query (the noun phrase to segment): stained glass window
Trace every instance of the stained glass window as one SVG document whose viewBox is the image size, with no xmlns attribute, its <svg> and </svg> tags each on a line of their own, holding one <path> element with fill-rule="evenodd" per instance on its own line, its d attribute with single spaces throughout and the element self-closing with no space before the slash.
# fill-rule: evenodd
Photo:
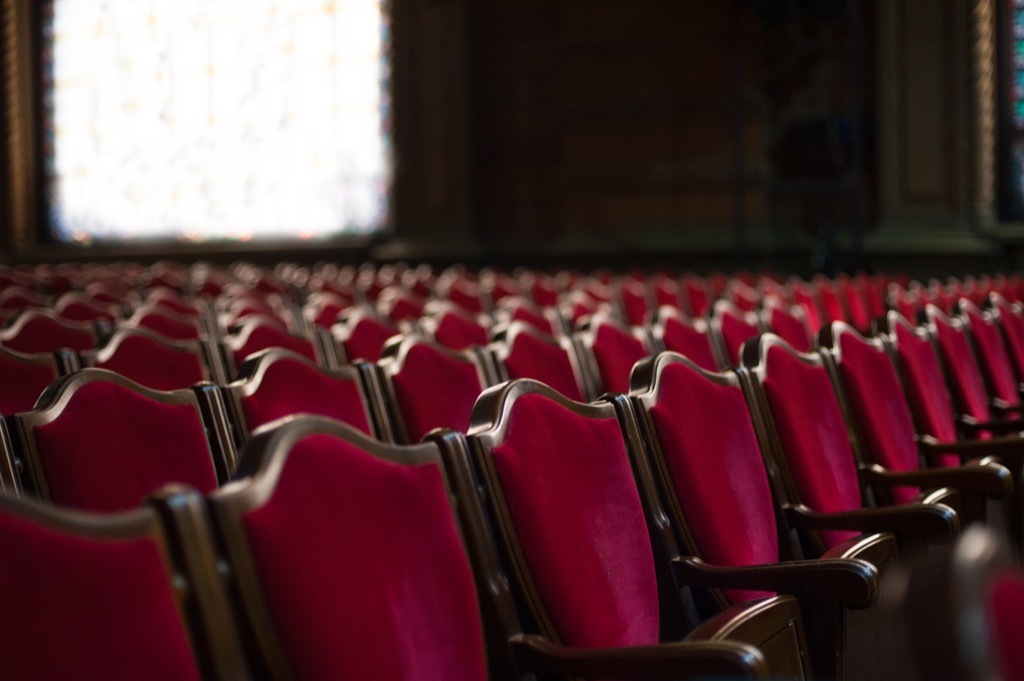
<svg viewBox="0 0 1024 681">
<path fill-rule="evenodd" d="M 387 226 L 392 172 L 389 131 L 387 12 L 379 0 L 52 0 L 48 7 L 44 62 L 47 166 L 51 224 L 56 240 L 79 242 L 166 239 L 193 241 L 271 237 L 315 238 L 375 232 Z"/>
</svg>

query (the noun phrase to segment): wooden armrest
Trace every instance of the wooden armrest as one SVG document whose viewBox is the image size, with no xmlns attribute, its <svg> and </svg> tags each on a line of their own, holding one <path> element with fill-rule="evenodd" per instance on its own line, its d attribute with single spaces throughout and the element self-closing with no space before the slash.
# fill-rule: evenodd
<svg viewBox="0 0 1024 681">
<path fill-rule="evenodd" d="M 732 641 L 682 641 L 655 645 L 601 649 L 568 647 L 539 636 L 523 634 L 512 638 L 511 644 L 520 671 L 590 678 L 613 678 L 626 680 L 647 681 L 708 677 L 763 679 L 768 677 L 767 663 L 761 652 L 752 646 Z"/>
<path fill-rule="evenodd" d="M 989 431 L 998 434 L 1019 433 L 1024 431 L 1024 420 L 1013 418 L 999 418 L 986 421 L 979 421 L 972 417 L 964 415 L 957 418 L 958 424 L 962 430 L 974 434 L 985 431 Z"/>
<path fill-rule="evenodd" d="M 987 498 L 1002 499 L 1010 495 L 1013 487 L 1012 476 L 1009 470 L 994 461 L 983 464 L 977 463 L 948 468 L 936 468 L 907 471 L 892 471 L 875 464 L 862 466 L 861 470 L 870 482 L 890 487 L 903 485 L 930 488 L 949 486 L 963 491 L 982 492 Z"/>
<path fill-rule="evenodd" d="M 710 564 L 696 557 L 688 556 L 675 559 L 672 564 L 675 573 L 680 582 L 690 585 L 763 590 L 796 595 L 824 595 L 837 598 L 843 607 L 859 609 L 867 608 L 877 600 L 879 587 L 879 571 L 867 561 L 849 558 L 806 560 L 744 566 L 723 566 Z"/>
<path fill-rule="evenodd" d="M 911 535 L 923 537 L 929 544 L 947 543 L 957 536 L 960 524 L 958 516 L 952 508 L 943 504 L 927 504 L 910 503 L 891 507 L 859 509 L 837 512 L 817 512 L 803 505 L 787 505 L 783 509 L 788 522 L 793 525 L 811 529 L 848 530 L 866 532 L 892 532 L 898 535 Z"/>
<path fill-rule="evenodd" d="M 961 440 L 954 442 L 946 442 L 940 441 L 929 435 L 919 437 L 918 443 L 920 452 L 928 459 L 932 460 L 946 454 L 955 454 L 964 457 L 1019 457 L 1024 456 L 1024 437 L 1016 436 L 1009 436 L 999 437 L 988 440 Z"/>
<path fill-rule="evenodd" d="M 1024 411 L 1024 404 L 1012 405 L 1000 398 L 993 398 L 990 403 L 990 407 L 993 413 L 999 417 L 1005 417 L 1020 416 Z"/>
</svg>

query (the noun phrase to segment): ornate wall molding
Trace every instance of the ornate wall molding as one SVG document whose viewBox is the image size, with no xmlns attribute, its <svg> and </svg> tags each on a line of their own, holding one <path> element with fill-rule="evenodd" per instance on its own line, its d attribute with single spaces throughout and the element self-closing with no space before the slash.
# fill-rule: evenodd
<svg viewBox="0 0 1024 681">
<path fill-rule="evenodd" d="M 971 126 L 972 130 L 972 167 L 974 182 L 974 218 L 979 227 L 992 227 L 996 221 L 996 199 L 997 87 L 996 60 L 996 15 L 995 0 L 972 0 L 970 8 L 970 73 L 972 92 Z"/>
</svg>

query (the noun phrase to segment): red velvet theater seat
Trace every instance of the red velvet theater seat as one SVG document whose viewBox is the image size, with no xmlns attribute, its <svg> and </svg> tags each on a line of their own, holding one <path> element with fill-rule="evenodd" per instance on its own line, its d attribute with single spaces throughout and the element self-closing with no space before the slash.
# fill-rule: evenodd
<svg viewBox="0 0 1024 681">
<path fill-rule="evenodd" d="M 977 364 L 983 378 L 991 409 L 994 414 L 1000 416 L 1019 414 L 1022 410 L 1022 402 L 1020 389 L 1005 341 L 994 314 L 988 311 L 983 311 L 967 298 L 961 298 L 956 304 L 957 316 L 966 330 Z"/>
<path fill-rule="evenodd" d="M 175 340 L 196 340 L 211 337 L 204 324 L 203 318 L 195 315 L 184 315 L 176 312 L 169 308 L 154 302 L 147 302 L 134 308 L 129 318 L 118 324 L 119 328 L 145 328 Z"/>
<path fill-rule="evenodd" d="M 863 668 L 866 650 L 855 647 L 863 638 L 863 631 L 848 632 L 853 618 L 844 610 L 870 606 L 878 595 L 878 570 L 892 565 L 897 545 L 890 534 L 861 535 L 810 561 L 796 561 L 791 547 L 778 541 L 779 526 L 769 478 L 740 381 L 735 372 L 708 373 L 680 355 L 665 353 L 641 362 L 633 372 L 631 399 L 637 415 L 645 451 L 676 532 L 676 538 L 688 556 L 681 582 L 711 587 L 704 600 L 710 612 L 780 591 L 797 595 L 804 604 L 815 669 L 824 676 L 854 674 L 846 665 Z"/>
<path fill-rule="evenodd" d="M 495 372 L 488 362 L 488 357 L 484 352 L 471 349 L 456 351 L 415 335 L 402 335 L 391 340 L 378 364 L 383 390 L 399 442 L 414 443 L 435 428 L 449 428 L 463 433 L 468 430 L 473 406 L 480 393 L 488 386 L 496 382 Z"/>
<path fill-rule="evenodd" d="M 90 324 L 73 322 L 61 319 L 50 311 L 33 309 L 24 311 L 15 318 L 6 328 L 0 329 L 0 344 L 10 349 L 25 353 L 55 352 L 64 348 L 79 352 L 95 347 L 99 339 L 94 327 Z"/>
<path fill-rule="evenodd" d="M 345 425 L 322 417 L 304 416 L 277 423 L 256 433 L 245 450 L 239 471 L 242 479 L 211 496 L 210 504 L 239 592 L 238 612 L 251 641 L 252 662 L 272 679 L 480 680 L 487 678 L 484 636 L 473 576 L 449 498 L 450 481 L 436 443 L 397 448 L 374 441 Z"/>
<path fill-rule="evenodd" d="M 236 333 L 222 339 L 222 343 L 229 376 L 237 378 L 237 371 L 248 357 L 262 350 L 275 347 L 286 348 L 301 355 L 322 366 L 330 366 L 337 362 L 336 358 L 327 357 L 329 351 L 315 334 L 295 334 L 260 319 L 255 318 L 242 326 Z"/>
<path fill-rule="evenodd" d="M 145 497 L 168 483 L 181 483 L 208 492 L 227 479 L 234 463 L 234 449 L 228 439 L 223 406 L 211 385 L 165 392 L 145 388 L 119 375 L 102 369 L 85 369 L 54 382 L 41 397 L 34 410 L 13 416 L 12 436 L 25 469 L 25 488 L 36 492 L 43 499 L 59 505 L 99 512 L 117 511 L 137 507 Z"/>
<path fill-rule="evenodd" d="M 628 391 L 630 374 L 635 364 L 642 359 L 653 354 L 653 340 L 643 327 L 635 326 L 628 328 L 617 322 L 611 315 L 599 313 L 589 318 L 581 330 L 575 334 L 582 347 L 589 351 L 587 358 L 593 362 L 591 373 L 595 381 L 595 393 L 599 394 L 609 391 L 624 393 Z"/>
<path fill-rule="evenodd" d="M 709 323 L 712 337 L 720 349 L 720 355 L 726 359 L 726 367 L 738 366 L 741 348 L 744 342 L 758 335 L 761 331 L 760 322 L 756 313 L 752 312 L 743 312 L 729 301 L 722 300 L 715 302 Z"/>
<path fill-rule="evenodd" d="M 424 333 L 438 343 L 451 349 L 459 351 L 474 347 L 481 347 L 486 345 L 489 339 L 489 325 L 479 316 L 475 316 L 450 301 L 433 301 L 425 307 L 424 314 L 419 320 L 419 324 Z"/>
<path fill-rule="evenodd" d="M 224 372 L 216 345 L 198 340 L 174 340 L 140 328 L 123 328 L 116 331 L 102 347 L 80 353 L 81 366 L 106 369 L 122 375 L 144 386 L 158 390 L 172 390 L 186 388 L 202 381 L 225 382 Z"/>
<path fill-rule="evenodd" d="M 680 354 L 688 358 L 705 370 L 714 371 L 727 366 L 726 359 L 717 357 L 716 345 L 712 338 L 707 320 L 702 318 L 690 318 L 680 311 L 672 307 L 662 306 L 658 310 L 651 326 L 652 334 L 662 350 L 666 350 Z"/>
<path fill-rule="evenodd" d="M 800 655 L 805 645 L 799 616 L 791 599 L 775 596 L 746 607 L 734 607 L 703 624 L 688 618 L 680 606 L 675 584 L 667 574 L 670 560 L 679 556 L 641 458 L 632 458 L 627 442 L 638 437 L 626 396 L 586 404 L 572 402 L 537 381 L 519 380 L 487 390 L 476 405 L 469 442 L 485 481 L 489 506 L 493 508 L 501 541 L 510 560 L 514 586 L 538 632 L 568 645 L 598 650 L 612 650 L 624 647 L 660 647 L 665 631 L 700 639 L 729 619 L 746 617 L 757 609 L 765 627 L 758 632 L 746 627 L 732 629 L 737 639 L 758 646 L 775 637 L 786 646 L 771 646 L 778 657 L 765 650 L 772 673 L 798 679 L 810 673 Z M 660 518 L 657 528 L 648 525 L 648 518 Z M 634 465 L 639 472 L 640 487 L 634 477 Z"/>
<path fill-rule="evenodd" d="M 822 354 L 829 368 L 835 390 L 847 422 L 862 471 L 880 503 L 905 503 L 917 497 L 922 488 L 933 489 L 945 486 L 957 489 L 962 497 L 957 507 L 966 522 L 986 519 L 986 499 L 1000 499 L 1008 496 L 1012 488 L 1010 472 L 997 464 L 973 461 L 967 467 L 928 468 L 921 465 L 921 461 L 941 457 L 949 451 L 916 440 L 912 417 L 895 368 L 881 338 L 865 338 L 844 322 L 832 322 L 822 334 Z"/>
<path fill-rule="evenodd" d="M 339 350 L 339 362 L 344 363 L 351 363 L 359 361 L 374 363 L 380 359 L 382 351 L 388 339 L 401 333 L 401 329 L 392 323 L 378 319 L 372 309 L 367 307 L 360 307 L 349 311 L 343 320 L 330 326 L 330 332 Z"/>
<path fill-rule="evenodd" d="M 367 373 L 368 366 L 350 365 L 329 369 L 318 366 L 306 357 L 282 348 L 269 348 L 253 355 L 241 366 L 239 378 L 223 388 L 236 435 L 236 443 L 243 444 L 258 427 L 286 416 L 303 413 L 322 415 L 351 425 L 360 431 L 384 441 L 391 441 L 393 436 L 390 424 L 381 414 L 380 393 L 373 376 Z"/>
<path fill-rule="evenodd" d="M 777 492 L 785 495 L 786 519 L 790 525 L 803 531 L 802 537 L 814 554 L 835 546 L 862 532 L 891 531 L 914 544 L 947 542 L 955 536 L 959 526 L 958 517 L 949 507 L 938 502 L 953 492 L 942 490 L 926 498 L 927 502 L 876 508 L 865 508 L 856 460 L 840 407 L 822 357 L 817 354 L 798 353 L 774 334 L 764 334 L 744 347 L 743 366 L 752 413 L 758 426 L 762 450 L 768 453 L 774 465 L 769 470 L 778 476 Z"/>
<path fill-rule="evenodd" d="M 582 401 L 596 397 L 596 392 L 581 353 L 572 339 L 566 336 L 551 337 L 538 331 L 533 327 L 523 322 L 514 322 L 496 331 L 490 349 L 502 380 L 524 378 L 529 378 L 543 382 L 570 399 Z"/>
<path fill-rule="evenodd" d="M 9 416 L 21 411 L 27 411 L 33 407 L 41 394 L 49 384 L 56 380 L 63 370 L 54 354 L 49 352 L 29 354 L 19 352 L 0 346 L 0 416 Z"/>
<path fill-rule="evenodd" d="M 214 577 L 213 564 L 202 574 L 197 563 L 177 563 L 172 557 L 177 555 L 155 509 L 149 505 L 129 512 L 101 517 L 50 508 L 36 503 L 0 495 L 0 606 L 5 614 L 0 620 L 0 653 L 4 660 L 4 679 L 139 679 L 175 681 L 207 679 L 240 679 L 248 676 L 231 623 L 225 594 Z M 216 630 L 216 640 L 207 636 Z"/>
</svg>

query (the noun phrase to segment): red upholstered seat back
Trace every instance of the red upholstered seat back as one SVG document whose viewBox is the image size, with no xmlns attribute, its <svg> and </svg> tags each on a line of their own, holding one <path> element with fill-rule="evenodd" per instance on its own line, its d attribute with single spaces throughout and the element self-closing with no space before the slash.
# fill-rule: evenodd
<svg viewBox="0 0 1024 681">
<path fill-rule="evenodd" d="M 97 351 L 88 351 L 90 358 L 89 365 L 109 370 L 127 377 L 140 384 L 158 390 L 171 390 L 185 388 L 198 382 L 212 378 L 205 365 L 201 350 L 197 344 L 184 341 L 175 343 L 164 341 L 154 335 L 123 328 L 113 336 L 106 346 Z"/>
<path fill-rule="evenodd" d="M 781 303 L 766 307 L 765 314 L 765 319 L 768 329 L 783 339 L 799 352 L 809 352 L 812 348 L 810 330 L 805 322 L 805 318 L 787 310 Z"/>
<path fill-rule="evenodd" d="M 493 462 L 523 554 L 540 596 L 561 639 L 571 646 L 602 647 L 656 643 L 659 635 L 659 608 L 653 556 L 640 498 L 633 477 L 623 436 L 616 417 L 592 418 L 580 414 L 541 394 L 533 393 L 520 396 L 505 414 L 508 423 L 504 439 L 492 449 Z"/>
<path fill-rule="evenodd" d="M 1015 374 L 1006 346 L 994 319 L 981 313 L 976 306 L 965 301 L 963 305 L 963 315 L 968 324 L 976 359 L 989 395 L 996 397 L 1013 406 L 1019 405 L 1021 401 Z"/>
<path fill-rule="evenodd" d="M 947 317 L 932 306 L 927 307 L 930 320 L 934 326 L 936 342 L 944 364 L 954 402 L 961 413 L 969 415 L 981 421 L 990 421 L 992 416 L 984 383 L 964 329 L 958 322 Z"/>
<path fill-rule="evenodd" d="M 752 421 L 740 385 L 718 384 L 683 362 L 665 362 L 656 378 L 657 400 L 649 409 L 657 440 L 671 476 L 671 482 L 701 556 L 710 562 L 722 565 L 745 565 L 777 562 L 779 558 L 776 520 L 769 483 Z M 735 603 L 768 594 L 764 592 L 734 589 L 726 591 Z"/>
<path fill-rule="evenodd" d="M 277 353 L 272 356 L 261 355 L 269 360 L 247 380 L 234 384 L 231 389 L 238 389 L 247 427 L 251 431 L 267 423 L 292 414 L 307 413 L 325 416 L 351 425 L 372 436 L 370 411 L 357 376 L 344 376 L 321 369 L 303 357 Z"/>
<path fill-rule="evenodd" d="M 603 388 L 600 392 L 609 391 L 625 393 L 629 390 L 630 374 L 635 363 L 650 354 L 644 343 L 625 329 L 606 321 L 591 329 L 593 336 L 588 340 L 594 355 Z"/>
<path fill-rule="evenodd" d="M 123 326 L 135 326 L 152 330 L 168 338 L 179 340 L 191 340 L 198 339 L 201 334 L 197 317 L 179 315 L 162 306 L 156 305 L 151 305 L 137 310 Z"/>
<path fill-rule="evenodd" d="M 704 279 L 696 276 L 685 276 L 683 280 L 683 290 L 686 302 L 688 304 L 690 313 L 695 317 L 703 317 L 707 315 L 710 310 L 714 295 L 707 283 Z"/>
<path fill-rule="evenodd" d="M 553 335 L 558 332 L 553 322 L 541 312 L 533 309 L 526 305 L 517 305 L 511 308 L 511 312 L 509 317 L 510 321 L 521 321 L 529 324 L 544 334 Z"/>
<path fill-rule="evenodd" d="M 385 372 L 389 377 L 409 442 L 417 442 L 433 428 L 445 427 L 464 432 L 468 430 L 474 403 L 487 384 L 478 363 L 472 360 L 470 355 L 449 354 L 436 346 L 410 339 L 407 347 L 391 368 L 385 367 Z"/>
<path fill-rule="evenodd" d="M 139 679 L 177 681 L 201 678 L 177 601 L 163 548 L 150 537 L 116 539 L 78 536 L 8 511 L 0 512 L 0 582 L 7 586 L 0 590 L 0 653 L 4 660 L 4 677 L 12 679 L 77 679 L 101 681 L 112 679 Z"/>
<path fill-rule="evenodd" d="M 460 541 L 442 477 L 435 464 L 403 465 L 377 458 L 354 443 L 328 434 L 313 434 L 299 440 L 289 452 L 270 495 L 262 505 L 243 514 L 242 521 L 266 605 L 296 679 L 372 679 L 384 681 L 486 680 L 480 617 L 468 560 Z"/>
<path fill-rule="evenodd" d="M 390 324 L 378 320 L 366 315 L 361 315 L 339 340 L 343 348 L 346 360 L 351 363 L 360 360 L 373 363 L 379 360 L 386 341 L 393 336 L 399 333 L 398 329 Z M 332 330 L 337 329 L 339 325 L 335 325 Z"/>
<path fill-rule="evenodd" d="M 645 282 L 624 278 L 618 282 L 617 288 L 626 320 L 631 326 L 642 326 L 646 321 L 650 306 L 647 287 Z"/>
<path fill-rule="evenodd" d="M 849 316 L 845 307 L 844 300 L 836 286 L 830 281 L 823 279 L 816 279 L 811 285 L 817 287 L 823 310 L 825 316 L 824 321 L 826 323 L 837 321 L 849 322 Z"/>
<path fill-rule="evenodd" d="M 54 503 L 86 510 L 108 512 L 136 507 L 148 495 L 170 482 L 187 484 L 205 493 L 214 489 L 217 483 L 212 453 L 197 404 L 183 399 L 192 393 L 183 392 L 181 403 L 161 402 L 118 382 L 96 378 L 71 388 L 69 397 L 45 412 L 52 417 L 46 423 L 36 423 L 30 428 L 38 454 L 41 470 Z"/>
<path fill-rule="evenodd" d="M 989 585 L 986 607 L 996 663 L 1004 681 L 1024 681 L 1024 646 L 1020 645 L 1024 637 L 1024 576 L 1017 572 L 1006 572 L 994 577 Z"/>
<path fill-rule="evenodd" d="M 814 510 L 828 512 L 855 509 L 861 506 L 860 490 L 854 458 L 838 402 L 823 364 L 805 361 L 782 343 L 768 345 L 764 363 L 764 375 L 762 383 L 790 472 L 803 502 Z M 824 531 L 820 533 L 827 545 L 831 546 L 853 536 L 856 532 Z"/>
<path fill-rule="evenodd" d="M 826 317 L 822 307 L 821 296 L 816 287 L 801 281 L 794 281 L 791 287 L 795 303 L 801 306 L 804 310 L 807 322 L 813 334 L 824 325 Z"/>
<path fill-rule="evenodd" d="M 745 319 L 738 310 L 728 310 L 719 302 L 715 308 L 715 315 L 718 320 L 721 337 L 726 352 L 729 365 L 736 366 L 739 361 L 741 347 L 745 341 L 756 336 L 760 330 L 756 325 Z"/>
<path fill-rule="evenodd" d="M 488 329 L 468 315 L 457 311 L 447 310 L 439 313 L 433 320 L 433 337 L 437 342 L 446 347 L 456 350 L 463 350 L 470 347 L 486 345 L 489 339 Z"/>
<path fill-rule="evenodd" d="M 282 329 L 268 323 L 256 323 L 246 326 L 240 331 L 238 337 L 229 341 L 236 368 L 241 365 L 245 359 L 259 351 L 274 347 L 279 347 L 291 350 L 315 362 L 319 360 L 314 342 L 310 338 L 293 335 Z"/>
<path fill-rule="evenodd" d="M 892 334 L 907 396 L 918 432 L 929 435 L 941 441 L 950 442 L 957 440 L 955 419 L 949 394 L 943 378 L 943 373 L 935 349 L 927 337 L 918 334 L 903 324 L 895 323 Z M 946 465 L 956 465 L 960 459 L 949 456 Z"/>
<path fill-rule="evenodd" d="M 994 297 L 995 306 L 997 311 L 1001 329 L 1009 358 L 1014 369 L 1014 374 L 1019 382 L 1024 382 L 1024 319 L 1002 296 Z"/>
<path fill-rule="evenodd" d="M 96 345 L 97 339 L 95 333 L 89 325 L 62 321 L 55 318 L 48 313 L 31 310 L 21 313 L 9 328 L 0 331 L 0 344 L 11 349 L 25 353 L 55 352 L 63 347 L 79 352 L 92 348 Z"/>
<path fill-rule="evenodd" d="M 514 334 L 508 344 L 504 362 L 510 379 L 530 378 L 543 382 L 570 399 L 580 401 L 584 399 L 582 380 L 568 350 L 549 337 L 544 337 L 530 332 L 523 331 Z"/>
<path fill-rule="evenodd" d="M 836 359 L 853 415 L 862 438 L 864 451 L 886 469 L 898 471 L 914 470 L 920 467 L 912 417 L 895 369 L 884 347 L 879 343 L 873 344 L 851 330 L 836 331 Z M 893 487 L 891 493 L 894 501 L 901 503 L 911 500 L 920 490 L 915 487 Z"/>
<path fill-rule="evenodd" d="M 714 355 L 712 343 L 706 322 L 702 320 L 689 322 L 679 314 L 666 314 L 663 308 L 659 313 L 659 321 L 662 341 L 667 350 L 680 354 L 688 358 L 705 370 L 715 371 L 719 368 Z"/>
<path fill-rule="evenodd" d="M 58 368 L 52 355 L 48 353 L 30 355 L 16 352 L 0 347 L 0 416 L 7 416 L 31 409 L 44 389 L 58 377 Z"/>
</svg>

